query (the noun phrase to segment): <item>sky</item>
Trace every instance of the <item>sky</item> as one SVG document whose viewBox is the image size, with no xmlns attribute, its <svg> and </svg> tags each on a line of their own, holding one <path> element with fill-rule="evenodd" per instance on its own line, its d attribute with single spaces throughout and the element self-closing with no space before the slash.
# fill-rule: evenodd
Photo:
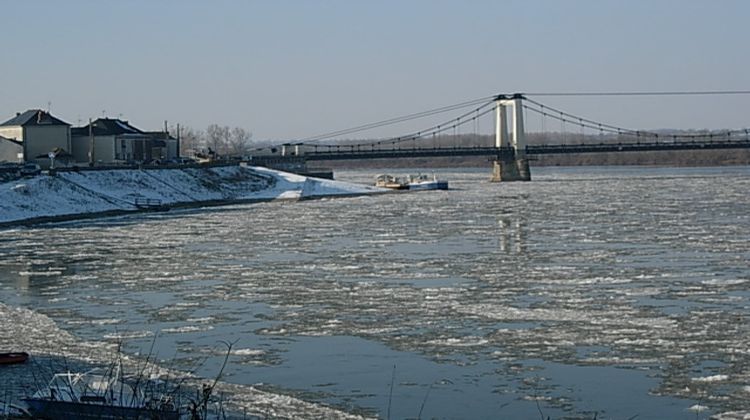
<svg viewBox="0 0 750 420">
<path fill-rule="evenodd" d="M 413 0 L 249 1 L 138 0 L 122 1 L 81 0 L 2 1 L 3 64 L 0 69 L 0 121 L 31 108 L 50 109 L 54 115 L 74 125 L 102 116 L 120 117 L 145 130 L 160 129 L 165 120 L 200 129 L 212 124 L 243 127 L 252 132 L 255 140 L 292 140 L 503 93 L 750 90 L 750 24 L 750 2 L 738 0 L 707 1 L 679 0 L 518 0 Z M 628 97 L 533 97 L 540 102 L 591 119 L 633 129 L 682 128 L 743 128 L 749 126 L 750 95 L 730 96 Z M 395 135 L 431 125 L 428 121 L 416 121 L 354 136 L 365 138 Z M 444 120 L 457 116 L 456 112 L 436 117 Z M 529 124 L 530 130 L 541 127 L 542 121 Z"/>
</svg>

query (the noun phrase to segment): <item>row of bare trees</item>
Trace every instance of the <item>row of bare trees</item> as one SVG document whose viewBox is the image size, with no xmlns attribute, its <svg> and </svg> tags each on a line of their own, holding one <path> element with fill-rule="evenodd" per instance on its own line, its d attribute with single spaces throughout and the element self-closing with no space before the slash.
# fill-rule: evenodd
<svg viewBox="0 0 750 420">
<path fill-rule="evenodd" d="M 247 155 L 252 148 L 256 147 L 253 141 L 252 133 L 241 127 L 237 127 L 221 126 L 217 124 L 211 124 L 204 130 L 197 129 L 187 126 L 181 126 L 179 130 L 180 145 L 183 155 L 189 154 L 191 152 L 196 153 L 212 151 L 220 156 L 240 156 Z M 174 127 L 171 132 L 176 133 L 178 128 Z"/>
</svg>

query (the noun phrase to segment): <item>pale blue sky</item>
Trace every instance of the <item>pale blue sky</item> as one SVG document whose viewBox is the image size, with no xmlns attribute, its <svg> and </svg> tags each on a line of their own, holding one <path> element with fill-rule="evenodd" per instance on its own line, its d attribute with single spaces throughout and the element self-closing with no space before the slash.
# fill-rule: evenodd
<svg viewBox="0 0 750 420">
<path fill-rule="evenodd" d="M 625 1 L 463 1 L 413 0 L 391 1 L 153 1 L 7 1 L 2 2 L 3 63 L 0 90 L 0 120 L 12 117 L 15 112 L 52 103 L 52 113 L 73 124 L 103 115 L 120 116 L 145 129 L 159 129 L 165 119 L 201 128 L 212 123 L 246 127 L 259 139 L 285 140 L 299 138 L 504 92 L 695 90 L 750 90 L 750 1 L 629 0 Z M 624 98 L 538 98 L 544 102 L 587 117 L 631 128 L 743 128 L 749 124 L 750 96 L 732 97 Z M 415 127 L 405 126 L 386 132 L 364 133 L 360 136 L 397 134 Z"/>
</svg>

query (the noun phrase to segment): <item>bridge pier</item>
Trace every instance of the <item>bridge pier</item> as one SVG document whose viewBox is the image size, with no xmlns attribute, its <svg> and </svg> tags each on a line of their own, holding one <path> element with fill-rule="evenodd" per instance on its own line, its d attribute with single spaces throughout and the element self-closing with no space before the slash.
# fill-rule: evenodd
<svg viewBox="0 0 750 420">
<path fill-rule="evenodd" d="M 495 119 L 496 123 L 495 142 L 495 148 L 512 148 L 514 157 L 505 158 L 499 157 L 493 161 L 493 173 L 491 182 L 531 181 L 529 162 L 526 158 L 526 143 L 523 117 L 522 94 L 515 94 L 509 97 L 505 95 L 498 95 L 495 100 Z M 506 112 L 509 106 L 512 110 L 512 136 L 508 132 L 508 121 Z"/>
<path fill-rule="evenodd" d="M 527 159 L 497 159 L 493 161 L 493 170 L 491 182 L 531 181 L 529 163 Z"/>
</svg>

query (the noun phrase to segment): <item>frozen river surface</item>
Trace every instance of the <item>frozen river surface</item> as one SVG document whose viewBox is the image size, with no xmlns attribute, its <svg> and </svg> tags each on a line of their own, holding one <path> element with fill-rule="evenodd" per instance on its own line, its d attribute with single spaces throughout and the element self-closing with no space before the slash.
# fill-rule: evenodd
<svg viewBox="0 0 750 420">
<path fill-rule="evenodd" d="M 750 408 L 750 167 L 691 169 L 617 168 L 535 168 L 532 183 L 490 184 L 487 170 L 446 170 L 440 174 L 451 182 L 451 190 L 297 202 L 278 202 L 80 222 L 0 232 L 0 316 L 23 318 L 23 326 L 0 320 L 2 345 L 22 345 L 35 352 L 88 358 L 93 350 L 123 340 L 126 355 L 146 354 L 155 336 L 156 354 L 168 367 L 212 377 L 223 359 L 218 341 L 237 341 L 223 379 L 239 401 L 250 389 L 309 402 L 284 415 L 296 417 L 332 417 L 318 408 L 326 406 L 351 414 L 397 418 L 667 418 L 699 418 Z M 370 183 L 375 172 L 338 172 L 337 179 Z M 267 403 L 282 405 L 288 400 L 268 398 Z"/>
</svg>

